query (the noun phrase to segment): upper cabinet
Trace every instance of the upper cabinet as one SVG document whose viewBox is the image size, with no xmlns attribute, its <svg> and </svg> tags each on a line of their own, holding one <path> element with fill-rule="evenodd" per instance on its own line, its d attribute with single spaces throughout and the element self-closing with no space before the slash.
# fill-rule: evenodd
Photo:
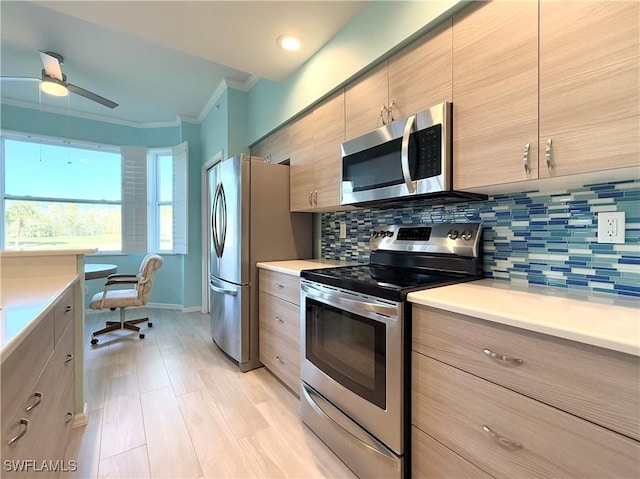
<svg viewBox="0 0 640 479">
<path fill-rule="evenodd" d="M 311 112 L 291 123 L 290 128 L 290 211 L 318 212 L 340 209 L 341 155 L 341 144 L 345 139 L 344 120 L 344 95 L 341 91 L 318 106 Z"/>
<path fill-rule="evenodd" d="M 290 155 L 290 134 L 288 125 L 286 125 L 279 129 L 250 148 L 250 152 L 252 156 L 258 156 L 263 158 L 267 161 L 273 163 L 281 163 L 289 159 Z"/>
<path fill-rule="evenodd" d="M 346 140 L 350 139 L 366 133 L 391 121 L 417 112 L 444 101 L 451 101 L 452 93 L 452 45 L 451 18 L 444 23 L 359 79 L 345 88 L 345 100 Z"/>
<path fill-rule="evenodd" d="M 482 2 L 456 16 L 453 25 L 453 162 L 454 188 L 461 189 L 526 180 L 538 177 L 537 139 L 538 135 L 538 2 L 522 2 Z"/>
<path fill-rule="evenodd" d="M 453 25 L 454 189 L 467 189 L 548 177 L 591 172 L 637 165 L 640 154 L 639 39 L 639 2 L 490 2 L 482 3 L 455 16 Z"/>
<path fill-rule="evenodd" d="M 640 74 L 639 67 L 640 45 L 640 3 L 635 1 L 589 2 L 542 2 L 540 6 L 540 177 L 557 176 L 637 165 L 640 157 Z M 550 139 L 547 158 L 547 145 Z"/>
</svg>

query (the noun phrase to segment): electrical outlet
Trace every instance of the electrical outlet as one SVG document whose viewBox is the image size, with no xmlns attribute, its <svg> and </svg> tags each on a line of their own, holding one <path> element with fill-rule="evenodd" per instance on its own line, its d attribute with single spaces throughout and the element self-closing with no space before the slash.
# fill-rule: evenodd
<svg viewBox="0 0 640 479">
<path fill-rule="evenodd" d="M 599 212 L 597 218 L 598 227 L 597 242 L 600 243 L 612 243 L 623 244 L 625 241 L 625 212 Z"/>
<path fill-rule="evenodd" d="M 339 226 L 339 238 L 341 239 L 345 239 L 346 237 L 346 224 L 344 221 L 340 221 Z"/>
</svg>

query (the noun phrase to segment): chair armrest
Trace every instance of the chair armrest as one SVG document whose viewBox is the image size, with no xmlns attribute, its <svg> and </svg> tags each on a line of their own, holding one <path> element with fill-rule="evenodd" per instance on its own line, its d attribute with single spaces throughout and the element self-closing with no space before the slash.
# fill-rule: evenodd
<svg viewBox="0 0 640 479">
<path fill-rule="evenodd" d="M 106 281 L 105 286 L 115 285 L 126 284 L 138 284 L 138 279 L 118 278 L 108 278 L 107 283 Z"/>
<path fill-rule="evenodd" d="M 135 277 L 138 275 L 134 274 L 123 274 L 113 273 L 108 276 L 107 279 L 118 278 L 128 278 Z"/>
</svg>

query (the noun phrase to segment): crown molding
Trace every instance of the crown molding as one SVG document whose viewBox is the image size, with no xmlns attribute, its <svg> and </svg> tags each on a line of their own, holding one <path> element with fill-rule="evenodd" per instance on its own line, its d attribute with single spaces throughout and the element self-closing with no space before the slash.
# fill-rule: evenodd
<svg viewBox="0 0 640 479">
<path fill-rule="evenodd" d="M 200 124 L 209 113 L 211 109 L 215 106 L 222 95 L 229 87 L 241 91 L 248 92 L 260 78 L 252 74 L 245 82 L 239 82 L 239 81 L 224 77 L 220 82 L 215 90 L 203 108 L 197 118 L 197 122 Z"/>
</svg>

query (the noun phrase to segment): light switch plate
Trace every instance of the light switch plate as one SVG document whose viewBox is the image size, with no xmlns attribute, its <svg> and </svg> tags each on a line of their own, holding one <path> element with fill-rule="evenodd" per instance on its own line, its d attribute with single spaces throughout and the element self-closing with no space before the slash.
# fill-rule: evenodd
<svg viewBox="0 0 640 479">
<path fill-rule="evenodd" d="M 599 212 L 597 218 L 598 228 L 597 243 L 608 243 L 623 244 L 625 241 L 625 212 Z"/>
</svg>

